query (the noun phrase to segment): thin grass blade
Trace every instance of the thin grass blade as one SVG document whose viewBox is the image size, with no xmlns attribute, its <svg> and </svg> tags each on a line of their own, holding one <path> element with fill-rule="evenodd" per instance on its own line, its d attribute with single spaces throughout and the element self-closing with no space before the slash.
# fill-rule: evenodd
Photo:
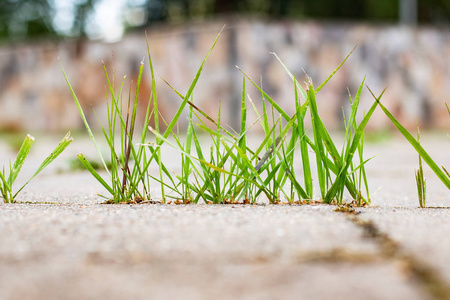
<svg viewBox="0 0 450 300">
<path fill-rule="evenodd" d="M 343 160 L 343 165 L 340 172 L 335 181 L 330 189 L 327 193 L 326 198 L 327 200 L 331 200 L 337 193 L 340 190 L 344 187 L 347 175 L 347 171 L 350 166 L 355 152 L 360 142 L 361 137 L 364 131 L 367 124 L 374 112 L 384 92 L 383 92 L 372 105 L 368 112 L 364 117 L 357 129 L 353 138 L 351 145 L 348 149 L 347 153 Z"/>
<path fill-rule="evenodd" d="M 115 194 L 113 188 L 110 187 L 106 182 L 98 173 L 92 166 L 89 162 L 84 156 L 84 155 L 80 153 L 77 156 L 80 161 L 84 166 L 93 176 L 111 195 L 114 195 Z"/>
<path fill-rule="evenodd" d="M 439 167 L 426 151 L 420 144 L 395 118 L 383 104 L 376 98 L 375 98 L 378 103 L 380 107 L 386 115 L 392 122 L 400 132 L 408 141 L 432 170 L 444 184 L 450 190 L 450 178 L 446 176 L 446 175 Z"/>
<path fill-rule="evenodd" d="M 308 148 L 307 143 L 305 137 L 306 135 L 304 123 L 304 116 L 301 112 L 301 104 L 298 95 L 297 89 L 294 85 L 295 95 L 295 99 L 297 122 L 297 134 L 299 139 L 302 162 L 303 169 L 304 181 L 306 192 L 307 197 L 301 196 L 305 198 L 311 199 L 313 195 L 313 189 L 312 176 L 309 157 Z M 294 182 L 294 184 L 298 191 L 298 183 Z"/>
<path fill-rule="evenodd" d="M 357 45 L 352 49 L 352 50 L 341 63 L 331 74 L 317 89 L 316 87 L 315 93 L 318 93 L 325 85 L 335 74 L 342 66 L 354 51 L 356 49 Z"/>
<path fill-rule="evenodd" d="M 71 92 L 73 98 L 76 104 L 78 110 L 90 137 L 93 142 L 96 149 L 104 166 L 105 169 L 109 176 L 110 176 L 106 163 L 100 150 L 96 142 L 95 138 L 89 125 L 86 118 L 80 103 L 71 85 L 63 67 L 61 62 L 60 61 L 60 65 L 65 79 Z"/>
</svg>

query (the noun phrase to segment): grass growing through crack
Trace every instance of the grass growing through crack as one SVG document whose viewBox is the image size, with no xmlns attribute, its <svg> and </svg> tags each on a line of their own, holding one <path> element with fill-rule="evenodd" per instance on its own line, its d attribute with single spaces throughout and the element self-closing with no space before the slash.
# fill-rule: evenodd
<svg viewBox="0 0 450 300">
<path fill-rule="evenodd" d="M 359 124 L 356 120 L 360 97 L 364 82 L 362 82 L 354 99 L 350 97 L 351 111 L 349 119 L 345 122 L 346 132 L 345 142 L 340 152 L 323 124 L 317 106 L 316 95 L 340 67 L 342 63 L 324 83 L 316 89 L 308 78 L 308 87 L 305 91 L 293 76 L 295 95 L 295 112 L 291 117 L 258 85 L 242 71 L 244 75 L 241 111 L 241 127 L 239 133 L 229 133 L 221 123 L 220 108 L 217 119 L 207 115 L 191 101 L 187 101 L 191 107 L 186 144 L 181 144 L 176 133 L 172 133 L 178 145 L 172 144 L 155 130 L 151 129 L 155 135 L 179 151 L 182 156 L 182 174 L 177 176 L 182 187 L 176 199 L 185 203 L 193 200 L 196 204 L 200 198 L 209 203 L 233 203 L 239 200 L 245 203 L 254 202 L 261 195 L 265 195 L 270 203 L 277 203 L 284 199 L 290 202 L 313 199 L 313 177 L 309 154 L 311 150 L 315 153 L 319 185 L 322 200 L 326 203 L 342 203 L 345 188 L 359 204 L 370 203 L 367 179 L 364 166 L 367 161 L 363 159 L 363 148 L 364 130 L 377 105 L 376 101 Z M 246 125 L 246 117 L 247 107 L 245 99 L 245 83 L 247 79 L 261 92 L 263 112 L 259 112 L 251 100 L 257 119 L 250 127 L 260 124 L 265 136 L 259 146 L 254 151 L 247 145 L 246 136 L 249 129 Z M 205 155 L 196 137 L 197 128 L 211 136 L 211 146 L 209 156 Z M 309 109 L 312 121 L 313 140 L 306 134 L 305 117 Z M 296 172 L 299 166 L 303 167 L 303 183 L 298 180 L 299 176 Z M 301 164 L 294 160 L 294 153 L 300 149 Z M 215 129 L 209 127 L 202 121 L 201 116 L 213 124 Z M 195 146 L 196 155 L 192 154 L 190 146 L 193 142 Z M 192 114 L 193 109 L 198 122 L 193 121 Z M 299 93 L 305 98 L 301 105 Z M 178 95 L 183 96 L 172 87 Z M 183 192 L 189 190 L 189 195 Z"/>
<path fill-rule="evenodd" d="M 172 176 L 162 161 L 160 148 L 164 141 L 172 132 L 188 101 L 199 78 L 206 59 L 218 40 L 218 36 L 201 65 L 183 101 L 179 107 L 164 133 L 156 138 L 156 143 L 147 143 L 147 134 L 151 116 L 153 115 L 155 122 L 154 126 L 156 131 L 159 132 L 159 114 L 155 89 L 156 86 L 152 63 L 149 50 L 149 59 L 152 76 L 152 96 L 148 103 L 143 125 L 140 131 L 140 138 L 138 142 L 133 139 L 135 130 L 136 119 L 139 96 L 139 90 L 143 72 L 143 62 L 140 67 L 133 100 L 132 102 L 131 87 L 124 111 L 123 106 L 124 97 L 122 93 L 125 77 L 122 81 L 119 90 L 115 90 L 114 71 L 113 69 L 112 83 L 104 65 L 104 70 L 107 81 L 107 89 L 109 93 L 107 100 L 108 123 L 105 129 L 102 125 L 103 136 L 108 146 L 110 155 L 111 169 L 107 168 L 103 155 L 99 148 L 95 137 L 87 121 L 80 103 L 62 66 L 62 71 L 87 130 L 101 159 L 109 181 L 104 179 L 82 154 L 77 155 L 81 162 L 92 175 L 108 192 L 110 196 L 102 196 L 114 203 L 134 201 L 139 202 L 150 199 L 150 178 L 156 178 L 149 174 L 149 167 L 152 162 L 157 163 L 159 168 L 159 179 L 161 186 L 163 203 L 166 197 L 164 189 L 166 185 L 163 181 L 163 174 L 167 175 L 172 183 L 174 183 Z M 119 135 L 119 142 L 115 139 Z M 120 132 L 116 132 L 117 126 Z"/>
<path fill-rule="evenodd" d="M 79 101 L 63 69 L 63 73 L 87 130 L 96 148 L 108 177 L 109 177 L 109 183 L 104 179 L 84 156 L 81 152 L 78 156 L 79 160 L 84 166 L 103 187 L 111 194 L 112 198 L 103 196 L 115 203 L 126 202 L 131 200 L 139 202 L 149 198 L 150 190 L 148 172 L 149 165 L 147 159 L 148 154 L 145 149 L 141 146 L 136 145 L 134 138 L 138 101 L 139 90 L 143 72 L 143 63 L 141 63 L 135 90 L 134 100 L 132 99 L 131 88 L 128 95 L 125 99 L 125 106 L 124 101 L 123 89 L 125 78 L 122 81 L 117 92 L 115 86 L 114 69 L 111 81 L 105 65 L 103 65 L 105 76 L 107 80 L 107 89 L 109 93 L 106 100 L 107 104 L 107 109 L 108 123 L 106 128 L 101 126 L 104 139 L 108 145 L 110 158 L 106 159 L 103 155 L 98 146 L 95 138 L 85 116 Z M 145 143 L 147 132 L 146 128 L 150 119 L 150 101 L 148 104 L 143 127 L 140 131 L 140 143 Z M 111 162 L 110 168 L 108 168 L 106 162 L 107 160 Z M 119 133 L 116 132 L 116 128 L 119 128 Z"/>
<path fill-rule="evenodd" d="M 79 102 L 63 70 L 66 79 L 86 128 L 100 156 L 109 179 L 105 180 L 81 154 L 77 156 L 83 164 L 111 195 L 112 203 L 150 199 L 150 180 L 156 181 L 161 186 L 162 200 L 173 199 L 177 203 L 255 203 L 262 195 L 271 203 L 278 203 L 284 200 L 291 202 L 308 202 L 314 198 L 313 182 L 318 181 L 320 197 L 324 202 L 342 204 L 345 190 L 360 205 L 370 202 L 365 166 L 367 162 L 363 157 L 364 130 L 378 104 L 381 94 L 358 124 L 357 119 L 360 97 L 364 84 L 363 80 L 354 98 L 350 96 L 351 110 L 349 117 L 344 119 L 345 137 L 341 150 L 331 137 L 321 118 L 317 102 L 318 93 L 339 69 L 349 56 L 345 59 L 319 87 L 315 88 L 311 79 L 307 76 L 307 88 L 303 88 L 279 58 L 275 55 L 293 81 L 295 111 L 291 116 L 243 71 L 243 88 L 241 106 L 241 120 L 238 132 L 229 129 L 222 121 L 220 104 L 217 116 L 210 116 L 194 103 L 193 92 L 208 57 L 218 40 L 220 32 L 200 66 L 187 92 L 183 94 L 166 82 L 181 99 L 181 103 L 163 132 L 160 127 L 160 121 L 165 122 L 159 114 L 154 70 L 147 41 L 152 82 L 152 93 L 138 141 L 134 141 L 134 137 L 139 89 L 143 68 L 141 63 L 133 101 L 131 91 L 126 98 L 122 93 L 124 82 L 115 90 L 113 73 L 112 84 L 105 67 L 108 94 L 107 101 L 108 123 L 102 134 L 109 148 L 112 167 L 108 169 Z M 166 166 L 161 155 L 162 147 L 171 147 L 177 150 L 181 157 L 181 164 L 179 173 L 170 171 Z M 258 111 L 257 106 L 251 99 L 246 100 L 246 85 L 249 82 L 260 91 L 262 99 L 262 111 Z M 264 133 L 257 148 L 250 147 L 247 136 L 250 130 L 259 125 Z M 179 131 L 177 121 L 187 107 L 189 119 L 187 130 L 184 134 Z M 249 102 L 257 117 L 250 125 L 246 118 Z M 209 136 L 211 144 L 207 149 L 199 141 L 199 134 Z M 149 169 L 151 163 L 158 167 L 159 174 L 150 174 Z M 312 134 L 306 129 L 311 124 L 306 124 L 307 114 L 311 119 Z M 147 138 L 147 127 L 153 133 L 154 141 Z M 150 116 L 154 116 L 154 124 L 150 124 Z M 294 155 L 300 151 L 300 160 Z M 310 157 L 310 152 L 314 153 L 315 158 Z M 317 177 L 312 173 L 317 169 Z"/>
<path fill-rule="evenodd" d="M 34 142 L 34 137 L 27 135 L 22 144 L 19 150 L 15 161 L 13 165 L 9 167 L 9 174 L 7 175 L 4 166 L 0 173 L 0 190 L 2 198 L 5 203 L 13 203 L 17 196 L 28 183 L 33 179 L 44 169 L 59 156 L 72 141 L 74 139 L 70 136 L 70 132 L 65 135 L 65 136 L 58 145 L 52 152 L 41 164 L 36 171 L 25 184 L 22 185 L 17 191 L 13 190 L 13 185 L 20 172 L 25 161 L 29 153 Z"/>
<path fill-rule="evenodd" d="M 299 141 L 300 145 L 305 183 L 304 187 L 297 181 L 292 169 L 286 169 L 290 182 L 299 195 L 299 199 L 311 199 L 312 193 L 312 184 L 311 165 L 309 164 L 308 149 L 312 150 L 316 157 L 317 180 L 319 184 L 321 198 L 326 204 L 335 201 L 340 205 L 343 200 L 344 190 L 346 189 L 353 199 L 361 203 L 370 203 L 364 165 L 368 160 L 364 161 L 362 155 L 364 130 L 377 105 L 376 101 L 359 124 L 355 123 L 358 110 L 360 97 L 364 82 L 360 86 L 351 107 L 351 114 L 346 127 L 346 137 L 341 153 L 337 149 L 336 143 L 332 139 L 321 118 L 318 109 L 316 95 L 339 69 L 349 56 L 348 55 L 336 69 L 318 88 L 314 88 L 312 81 L 308 76 L 307 81 L 307 90 L 303 89 L 299 83 L 277 56 L 276 56 L 294 82 L 296 99 L 296 110 L 293 116 L 288 115 L 268 94 L 242 71 L 241 71 L 252 83 L 287 123 L 282 131 L 284 133 L 291 128 L 291 137 L 287 149 L 295 150 L 294 144 Z M 306 134 L 304 120 L 308 109 L 310 114 L 312 123 L 313 140 Z M 305 101 L 303 105 L 299 104 L 297 89 L 300 91 Z M 367 195 L 363 198 L 361 190 L 362 184 L 364 184 Z M 360 156 L 358 161 L 354 164 L 355 152 Z M 285 159 L 285 165 L 291 167 L 292 163 Z"/>
</svg>

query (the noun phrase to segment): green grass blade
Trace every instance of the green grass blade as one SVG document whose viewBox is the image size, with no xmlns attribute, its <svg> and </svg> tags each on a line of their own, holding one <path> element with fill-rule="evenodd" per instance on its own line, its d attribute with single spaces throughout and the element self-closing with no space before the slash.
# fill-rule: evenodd
<svg viewBox="0 0 450 300">
<path fill-rule="evenodd" d="M 326 196 L 326 200 L 332 200 L 336 195 L 339 190 L 343 189 L 347 175 L 347 171 L 350 166 L 355 152 L 360 142 L 361 137 L 364 132 L 365 128 L 367 124 L 374 112 L 384 92 L 383 92 L 372 105 L 368 112 L 364 117 L 357 129 L 354 136 L 350 146 L 345 157 L 344 156 L 343 165 L 335 181 Z"/>
<path fill-rule="evenodd" d="M 223 27 L 221 30 L 214 41 L 207 54 L 203 60 L 199 68 L 195 77 L 188 90 L 188 91 L 184 97 L 184 99 L 179 107 L 172 120 L 169 124 L 164 134 L 163 135 L 164 138 L 167 138 L 170 134 L 171 133 L 173 128 L 178 120 L 182 112 L 188 101 L 191 97 L 193 93 L 193 91 L 197 83 L 203 69 L 205 63 L 210 54 L 214 48 L 223 30 Z M 161 145 L 161 142 L 157 143 Z"/>
<path fill-rule="evenodd" d="M 38 168 L 37 170 L 27 182 L 15 193 L 14 198 L 15 198 L 18 193 L 33 179 L 45 168 L 59 156 L 67 147 L 73 140 L 74 139 L 70 136 L 70 132 L 68 132 L 57 146 L 52 152 L 42 163 Z"/>
<path fill-rule="evenodd" d="M 276 102 L 257 84 L 246 74 L 243 70 L 236 66 L 241 73 L 256 87 L 266 100 L 268 100 L 273 107 L 280 113 L 285 120 L 289 121 L 291 118 Z"/>
<path fill-rule="evenodd" d="M 27 135 L 22 144 L 17 156 L 14 164 L 12 168 L 11 169 L 7 182 L 9 187 L 13 187 L 12 186 L 18 175 L 29 153 L 34 141 L 34 137 L 30 136 L 32 135 Z"/>
<path fill-rule="evenodd" d="M 300 90 L 301 93 L 303 98 L 306 100 L 307 98 L 307 94 L 295 77 L 281 60 L 276 53 L 272 52 L 270 53 L 273 54 L 282 66 L 286 72 L 294 82 L 296 87 Z"/>
<path fill-rule="evenodd" d="M 159 113 L 157 99 L 157 94 L 158 93 L 154 92 L 152 93 L 153 99 L 154 121 L 154 126 L 155 130 L 159 132 L 160 128 L 159 127 Z M 146 40 L 149 62 L 152 79 L 152 91 L 156 91 L 156 86 L 155 73 L 153 67 L 152 59 L 151 59 L 149 43 L 147 33 L 146 36 Z M 159 157 L 158 162 L 160 177 L 161 183 L 163 180 L 162 165 L 161 154 L 161 150 L 159 147 L 157 150 L 157 156 Z M 165 202 L 165 197 L 164 184 L 160 184 L 163 202 Z M 161 144 L 160 138 L 156 138 L 156 140 L 157 144 Z"/>
<path fill-rule="evenodd" d="M 317 89 L 316 87 L 315 93 L 318 93 L 325 85 L 335 74 L 341 67 L 346 61 L 354 51 L 356 49 L 357 45 L 352 49 L 352 50 L 341 63 L 331 74 Z"/>
<path fill-rule="evenodd" d="M 259 188 L 255 195 L 255 197 L 258 197 L 261 193 L 265 191 L 266 189 L 265 187 L 269 185 L 270 182 L 275 176 L 280 167 L 281 167 L 282 163 L 281 162 L 277 164 L 276 164 L 273 169 L 269 172 L 266 179 L 265 179 L 263 184 L 261 188 Z M 272 191 L 272 197 L 269 198 L 269 201 L 272 203 L 276 202 L 280 199 L 277 199 L 277 194 Z"/>
<path fill-rule="evenodd" d="M 317 108 L 314 89 L 311 78 L 308 78 L 308 87 L 307 92 L 308 98 L 314 137 L 314 142 L 317 148 L 316 155 L 316 161 L 318 176 L 319 185 L 322 197 L 325 201 L 326 185 L 326 169 L 324 163 L 326 155 L 324 150 L 323 143 L 323 126 L 321 126 L 321 123 Z"/>
<path fill-rule="evenodd" d="M 384 106 L 379 100 L 375 98 L 378 103 L 380 107 L 386 115 L 392 122 L 400 132 L 408 141 L 432 170 L 444 184 L 450 190 L 450 178 L 446 176 L 446 175 L 438 166 L 426 151 L 420 144 L 395 118 Z"/>
<path fill-rule="evenodd" d="M 199 113 L 217 127 L 217 121 L 216 121 L 206 113 L 193 103 L 191 101 L 187 101 L 187 102 L 193 109 Z M 184 100 L 184 96 L 166 81 L 162 79 L 182 100 Z M 230 138 L 236 139 L 236 138 L 230 131 L 223 127 L 221 127 L 221 130 L 227 134 Z M 257 121 L 253 122 L 255 123 L 261 119 L 261 117 L 256 111 L 257 117 Z M 254 154 L 252 150 L 251 149 L 247 147 L 246 150 L 253 154 Z M 252 104 L 253 106 L 253 102 L 251 102 Z"/>
<path fill-rule="evenodd" d="M 302 198 L 307 200 L 311 199 L 311 197 L 301 186 L 298 182 L 295 177 L 295 174 L 291 171 L 293 171 L 292 168 L 290 172 L 289 170 L 287 173 L 287 175 L 297 191 L 297 195 L 298 194 L 300 199 L 299 200 L 303 199 Z"/>
<path fill-rule="evenodd" d="M 422 208 L 426 206 L 426 181 L 424 177 L 422 163 L 422 159 L 420 155 L 419 156 L 419 169 L 415 171 L 417 172 L 415 174 L 416 182 L 418 193 L 419 204 Z M 420 145 L 420 133 L 418 125 L 417 128 L 417 141 Z"/>
<path fill-rule="evenodd" d="M 333 173 L 338 174 L 341 167 L 341 165 L 339 164 L 339 155 L 332 142 L 330 143 L 331 139 L 326 131 L 324 131 L 324 141 L 327 146 L 327 150 L 332 152 L 333 162 L 326 157 L 324 157 L 327 169 L 330 169 Z M 237 67 L 246 78 L 258 89 L 265 99 L 269 101 L 273 107 L 277 110 L 286 121 L 290 121 L 291 119 L 287 113 L 266 93 L 243 71 L 238 67 Z M 316 154 L 319 150 L 317 146 L 305 135 L 304 138 Z M 349 192 L 356 195 L 356 188 L 352 183 L 347 181 L 346 185 Z M 306 103 L 302 105 L 301 114 L 307 108 Z M 298 126 L 294 123 L 293 125 L 294 129 Z M 335 163 L 338 163 L 337 167 Z"/>
<path fill-rule="evenodd" d="M 191 150 L 193 135 L 193 130 L 192 119 L 193 111 L 192 107 L 190 107 L 189 114 L 189 121 L 187 131 L 185 147 L 185 151 L 190 155 L 191 154 Z M 188 183 L 188 179 L 190 172 L 190 170 L 191 160 L 189 156 L 184 156 L 183 169 L 184 181 Z"/>
<path fill-rule="evenodd" d="M 73 136 L 72 138 L 69 131 L 52 152 L 43 162 L 39 167 L 32 177 L 33 178 L 37 175 L 46 167 L 58 157 L 67 147 L 73 140 Z"/>
<path fill-rule="evenodd" d="M 356 95 L 354 100 L 351 105 L 351 112 L 350 116 L 349 121 L 350 122 L 356 126 L 356 116 L 359 104 L 361 94 L 364 84 L 365 80 L 365 76 L 359 87 Z M 349 127 L 350 129 L 350 126 Z"/>
<path fill-rule="evenodd" d="M 302 198 L 303 197 L 308 199 L 312 199 L 313 193 L 313 187 L 312 176 L 309 157 L 308 148 L 307 143 L 305 137 L 306 135 L 304 123 L 304 116 L 301 112 L 301 106 L 296 87 L 294 85 L 295 95 L 295 99 L 297 122 L 297 134 L 299 139 L 302 162 L 303 169 L 304 181 L 306 192 L 306 198 L 303 194 Z M 298 183 L 294 182 L 294 184 L 298 191 Z M 304 98 L 307 99 L 307 97 Z"/>
<path fill-rule="evenodd" d="M 85 167 L 101 185 L 112 195 L 116 195 L 114 191 L 98 173 L 91 165 L 88 160 L 84 157 L 84 155 L 80 153 L 77 156 L 80 161 Z"/>
<path fill-rule="evenodd" d="M 245 152 L 246 148 L 246 137 L 244 133 L 246 132 L 246 131 L 247 109 L 245 99 L 246 92 L 245 79 L 245 75 L 243 78 L 243 83 L 241 103 L 241 113 L 240 132 L 239 145 L 244 152 Z"/>
<path fill-rule="evenodd" d="M 7 180 L 5 176 L 5 170 L 4 167 L 2 171 L 0 171 L 0 178 L 2 182 L 2 184 L 0 184 L 0 189 L 4 203 L 12 203 L 14 199 L 13 200 L 12 193 L 12 189 L 10 185 L 9 187 Z"/>
<path fill-rule="evenodd" d="M 76 104 L 78 110 L 90 137 L 93 142 L 96 149 L 104 166 L 105 169 L 109 176 L 110 176 L 106 163 L 100 150 L 96 142 L 95 138 L 89 125 L 86 118 L 80 103 L 71 85 L 63 67 L 61 62 L 60 61 L 60 65 L 65 79 L 71 92 L 73 98 Z"/>
</svg>

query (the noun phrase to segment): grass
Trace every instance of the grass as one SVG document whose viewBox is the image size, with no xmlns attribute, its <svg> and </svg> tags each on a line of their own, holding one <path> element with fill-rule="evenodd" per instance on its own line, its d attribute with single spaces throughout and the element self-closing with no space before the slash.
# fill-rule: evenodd
<svg viewBox="0 0 450 300">
<path fill-rule="evenodd" d="M 426 206 L 426 181 L 424 177 L 422 163 L 422 158 L 420 154 L 419 155 L 419 169 L 415 171 L 417 172 L 415 174 L 417 189 L 418 193 L 419 205 L 422 208 Z M 417 127 L 417 140 L 420 145 L 420 133 L 418 125 Z"/>
<path fill-rule="evenodd" d="M 108 177 L 108 182 L 103 178 L 92 164 L 80 153 L 77 157 L 83 165 L 104 188 L 109 192 L 112 197 L 102 196 L 116 203 L 133 200 L 138 202 L 149 198 L 150 192 L 147 157 L 148 154 L 143 147 L 136 145 L 134 139 L 137 111 L 139 90 L 143 72 L 143 62 L 139 69 L 138 80 L 136 84 L 134 99 L 132 99 L 131 88 L 127 96 L 124 101 L 123 89 L 125 77 L 121 82 L 119 89 L 115 89 L 115 79 L 114 68 L 112 78 L 110 78 L 105 66 L 103 65 L 105 76 L 107 80 L 107 97 L 106 95 L 108 123 L 106 127 L 101 126 L 103 137 L 108 147 L 109 153 L 109 158 L 104 157 L 97 144 L 96 140 L 86 119 L 82 108 L 77 98 L 63 69 L 63 73 L 69 86 L 78 109 L 88 132 L 96 148 Z M 140 142 L 144 143 L 146 139 L 147 131 L 145 126 L 140 131 Z M 147 107 L 145 118 L 145 123 L 148 124 L 150 117 L 150 102 Z M 110 165 L 106 165 L 106 161 L 110 161 Z M 116 131 L 117 127 L 119 130 L 118 134 Z"/>
<path fill-rule="evenodd" d="M 274 55 L 293 82 L 294 97 L 292 104 L 296 109 L 291 116 L 254 81 L 243 71 L 238 68 L 243 73 L 240 128 L 236 133 L 223 124 L 220 105 L 217 116 L 210 116 L 195 104 L 193 93 L 207 59 L 220 37 L 219 33 L 201 64 L 186 93 L 182 93 L 166 82 L 180 98 L 180 104 L 170 122 L 166 122 L 159 113 L 155 74 L 147 41 L 148 58 L 152 80 L 152 96 L 147 100 L 147 108 L 142 126 L 136 131 L 136 118 L 139 99 L 139 88 L 143 71 L 143 62 L 140 66 L 138 80 L 132 96 L 131 89 L 126 97 L 123 93 L 124 79 L 116 89 L 113 74 L 111 79 L 104 66 L 107 88 L 107 103 L 108 123 L 102 128 L 103 138 L 108 146 L 109 157 L 104 157 L 91 130 L 79 101 L 63 68 L 63 73 L 84 123 L 101 159 L 107 179 L 81 154 L 77 155 L 82 164 L 110 194 L 103 196 L 113 203 L 150 200 L 151 180 L 160 186 L 162 202 L 171 201 L 178 203 L 256 203 L 262 196 L 272 203 L 308 203 L 316 198 L 313 182 L 318 182 L 320 199 L 325 203 L 343 204 L 346 193 L 359 205 L 370 204 L 370 198 L 365 166 L 369 160 L 363 158 L 365 128 L 379 102 L 381 94 L 362 118 L 358 110 L 365 79 L 361 83 L 354 97 L 350 96 L 351 111 L 348 117 L 344 115 L 345 138 L 343 145 L 339 145 L 330 135 L 321 117 L 318 104 L 320 91 L 349 57 L 351 52 L 325 81 L 316 88 L 308 76 L 305 90 L 278 56 Z M 180 172 L 174 172 L 167 168 L 161 154 L 165 147 L 171 147 L 180 154 Z M 246 87 L 250 82 L 261 94 L 262 110 L 247 96 Z M 248 135 L 259 126 L 264 134 L 256 148 L 249 144 Z M 181 132 L 177 126 L 180 115 L 188 110 L 188 125 L 185 132 Z M 210 147 L 206 149 L 199 140 L 199 135 L 210 137 Z M 250 122 L 247 117 L 247 111 L 250 107 L 258 117 Z M 160 171 L 156 174 L 149 172 L 150 164 Z M 135 132 L 139 132 L 139 138 L 134 140 Z M 148 129 L 154 138 L 147 137 Z M 308 114 L 312 124 L 306 123 Z M 110 161 L 111 165 L 107 167 L 105 161 Z M 167 128 L 162 131 L 161 123 Z M 152 115 L 154 122 L 150 124 Z"/>
<path fill-rule="evenodd" d="M 397 120 L 389 111 L 380 101 L 380 98 L 375 100 L 386 115 L 392 122 L 399 131 L 407 140 L 411 145 L 417 152 L 419 156 L 419 169 L 416 173 L 416 181 L 418 190 L 419 204 L 421 207 L 425 207 L 426 193 L 426 184 L 423 175 L 422 164 L 422 160 L 426 163 L 447 188 L 450 189 L 450 175 L 448 171 L 443 166 L 439 167 L 435 161 L 431 157 L 428 153 L 422 146 L 420 142 L 419 132 L 417 140 L 409 133 L 407 129 L 400 124 Z M 447 110 L 450 117 L 450 110 L 447 104 L 446 105 Z"/>
<path fill-rule="evenodd" d="M 139 97 L 139 90 L 142 77 L 144 64 L 140 64 L 138 79 L 134 93 L 134 101 L 132 101 L 131 88 L 126 101 L 126 109 L 124 109 L 123 90 L 125 77 L 122 81 L 117 91 L 115 87 L 114 72 L 111 81 L 105 66 L 103 66 L 107 83 L 107 103 L 108 123 L 106 127 L 102 127 L 103 137 L 108 147 L 111 165 L 109 170 L 106 164 L 105 159 L 87 120 L 80 103 L 61 64 L 63 73 L 86 128 L 102 161 L 103 166 L 108 178 L 104 178 L 100 174 L 81 153 L 77 156 L 84 166 L 101 185 L 108 191 L 109 195 L 101 195 L 113 203 L 128 202 L 132 201 L 137 202 L 151 200 L 150 179 L 155 178 L 161 183 L 162 201 L 166 201 L 165 189 L 166 185 L 163 180 L 165 174 L 173 184 L 174 179 L 162 161 L 160 148 L 164 141 L 172 132 L 187 103 L 200 76 L 205 61 L 218 39 L 217 37 L 208 54 L 202 63 L 188 91 L 166 130 L 161 137 L 157 137 L 155 143 L 147 143 L 147 133 L 151 117 L 154 116 L 154 128 L 159 132 L 159 115 L 156 92 L 152 92 L 152 96 L 147 103 L 147 108 L 143 124 L 139 131 L 140 137 L 137 141 L 133 139 L 134 135 Z M 159 170 L 159 179 L 148 173 L 151 162 L 157 163 Z M 150 52 L 148 50 L 150 69 L 152 76 L 152 91 L 156 91 L 155 77 Z"/>
<path fill-rule="evenodd" d="M 84 165 L 78 158 L 79 157 L 74 157 L 68 161 L 70 171 L 75 171 L 84 170 L 86 169 Z M 92 159 L 88 158 L 86 158 L 93 169 L 97 170 L 101 170 L 103 166 L 102 162 L 99 160 Z M 111 169 L 111 164 L 110 162 L 106 162 L 107 169 Z"/>
<path fill-rule="evenodd" d="M 296 110 L 293 116 L 288 115 L 269 95 L 243 72 L 246 77 L 258 88 L 263 96 L 287 123 L 284 132 L 291 127 L 291 135 L 287 149 L 295 150 L 294 145 L 297 141 L 300 145 L 305 185 L 303 187 L 298 181 L 288 157 L 283 157 L 286 165 L 291 167 L 287 174 L 290 182 L 296 191 L 300 199 L 312 199 L 312 179 L 311 166 L 309 162 L 308 151 L 314 151 L 316 159 L 317 179 L 319 184 L 321 200 L 326 203 L 335 202 L 342 205 L 344 190 L 346 189 L 354 200 L 360 203 L 370 203 L 367 180 L 364 167 L 366 161 L 362 157 L 364 130 L 377 105 L 376 101 L 358 125 L 356 121 L 360 97 L 363 86 L 364 79 L 360 86 L 351 107 L 351 113 L 346 128 L 345 142 L 340 153 L 336 144 L 332 139 L 323 122 L 318 111 L 316 95 L 320 90 L 331 78 L 348 58 L 348 56 L 338 67 L 319 87 L 315 89 L 311 79 L 307 77 L 307 89 L 303 90 L 298 82 L 287 68 L 284 68 L 294 81 Z M 312 120 L 313 141 L 306 133 L 304 119 L 308 109 Z M 297 88 L 305 99 L 304 105 L 300 105 L 298 97 Z M 362 184 L 367 192 L 366 198 L 362 196 Z M 354 159 L 357 150 L 359 157 L 355 163 Z"/>
<path fill-rule="evenodd" d="M 58 145 L 47 158 L 43 161 L 34 174 L 30 177 L 26 183 L 21 186 L 18 190 L 13 189 L 13 185 L 19 174 L 21 170 L 30 151 L 35 139 L 31 135 L 27 135 L 22 143 L 17 156 L 15 160 L 13 166 L 10 162 L 9 170 L 9 174 L 7 174 L 4 166 L 0 173 L 0 190 L 2 198 L 5 203 L 13 203 L 17 196 L 28 183 L 33 179 L 45 168 L 58 157 L 73 140 L 69 131 L 64 137 Z"/>
</svg>

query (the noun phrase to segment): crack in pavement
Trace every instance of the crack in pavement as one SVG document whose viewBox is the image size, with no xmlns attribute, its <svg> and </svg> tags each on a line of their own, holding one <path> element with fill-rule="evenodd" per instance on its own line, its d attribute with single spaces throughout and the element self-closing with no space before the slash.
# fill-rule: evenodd
<svg viewBox="0 0 450 300">
<path fill-rule="evenodd" d="M 438 270 L 416 259 L 415 256 L 405 251 L 399 243 L 394 240 L 386 233 L 381 231 L 373 221 L 369 220 L 363 220 L 357 216 L 362 212 L 358 212 L 354 209 L 345 207 L 345 209 L 341 209 L 339 208 L 334 211 L 338 212 L 345 213 L 348 219 L 357 226 L 362 229 L 364 233 L 364 237 L 376 243 L 379 247 L 381 251 L 380 256 L 385 259 L 399 261 L 404 265 L 406 270 L 420 285 L 423 290 L 435 300 L 450 300 L 450 284 L 440 275 Z"/>
</svg>

